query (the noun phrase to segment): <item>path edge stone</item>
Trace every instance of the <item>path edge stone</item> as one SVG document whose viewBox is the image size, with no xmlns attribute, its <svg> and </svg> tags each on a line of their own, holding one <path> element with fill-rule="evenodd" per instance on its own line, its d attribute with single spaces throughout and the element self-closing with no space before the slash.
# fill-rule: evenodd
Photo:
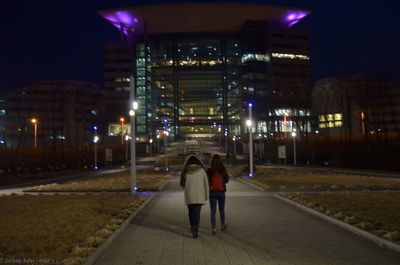
<svg viewBox="0 0 400 265">
<path fill-rule="evenodd" d="M 286 198 L 278 194 L 274 193 L 274 196 L 280 200 L 307 212 L 308 213 L 326 221 L 336 225 L 344 229 L 376 243 L 400 254 L 400 245 L 372 234 L 368 232 L 341 221 L 329 216 L 296 202 Z"/>
</svg>

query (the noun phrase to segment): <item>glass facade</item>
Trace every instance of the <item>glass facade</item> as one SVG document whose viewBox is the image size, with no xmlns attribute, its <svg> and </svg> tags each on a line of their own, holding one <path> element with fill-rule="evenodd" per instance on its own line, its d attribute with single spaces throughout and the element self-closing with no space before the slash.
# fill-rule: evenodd
<svg viewBox="0 0 400 265">
<path fill-rule="evenodd" d="M 137 53 L 136 68 L 137 80 L 136 87 L 139 104 L 147 106 L 147 110 L 141 109 L 138 118 L 138 133 L 163 130 L 166 124 L 171 125 L 171 133 L 175 135 L 181 135 L 199 133 L 210 134 L 214 133 L 214 124 L 221 125 L 233 134 L 240 134 L 240 117 L 242 109 L 242 96 L 240 86 L 241 53 L 238 39 L 218 36 L 207 38 L 182 38 L 176 37 L 171 40 L 157 39 L 151 40 L 146 43 L 140 43 L 136 45 Z M 142 116 L 147 112 L 147 117 Z"/>
</svg>

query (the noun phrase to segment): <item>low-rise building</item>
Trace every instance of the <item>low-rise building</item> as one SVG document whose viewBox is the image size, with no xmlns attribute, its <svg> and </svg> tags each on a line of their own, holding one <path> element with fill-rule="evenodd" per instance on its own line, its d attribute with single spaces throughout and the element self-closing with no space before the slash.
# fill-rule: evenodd
<svg viewBox="0 0 400 265">
<path fill-rule="evenodd" d="M 99 126 L 103 119 L 104 111 L 104 92 L 93 84 L 80 81 L 59 80 L 55 81 L 42 81 L 36 82 L 31 86 L 15 90 L 6 94 L 4 97 L 3 107 L 0 112 L 4 114 L 4 139 L 6 147 L 27 147 L 34 146 L 36 140 L 37 146 L 44 147 L 62 145 L 60 146 L 72 147 L 86 145 L 93 140 L 93 126 Z"/>
<path fill-rule="evenodd" d="M 377 77 L 362 75 L 353 75 L 344 77 L 330 78 L 326 78 L 317 82 L 313 90 L 312 100 L 313 108 L 313 113 L 318 120 L 317 124 L 315 129 L 324 135 L 352 137 L 376 134 L 391 134 L 400 132 L 400 89 L 396 89 L 391 82 L 385 79 Z"/>
</svg>

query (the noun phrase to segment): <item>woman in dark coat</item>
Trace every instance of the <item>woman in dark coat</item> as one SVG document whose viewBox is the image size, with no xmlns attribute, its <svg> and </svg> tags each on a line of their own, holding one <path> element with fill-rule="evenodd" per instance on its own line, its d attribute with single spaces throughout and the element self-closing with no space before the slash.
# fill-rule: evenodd
<svg viewBox="0 0 400 265">
<path fill-rule="evenodd" d="M 212 156 L 210 162 L 210 166 L 207 171 L 209 181 L 210 193 L 209 197 L 211 212 L 211 219 L 212 233 L 216 235 L 216 207 L 218 202 L 218 207 L 220 215 L 221 227 L 222 232 L 228 228 L 225 222 L 225 199 L 226 185 L 229 181 L 229 176 L 223 164 L 219 155 L 216 154 Z"/>
</svg>

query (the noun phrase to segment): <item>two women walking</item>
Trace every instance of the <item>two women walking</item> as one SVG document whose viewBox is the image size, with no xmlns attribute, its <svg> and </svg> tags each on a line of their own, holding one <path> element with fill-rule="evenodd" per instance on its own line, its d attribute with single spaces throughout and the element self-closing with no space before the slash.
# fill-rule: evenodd
<svg viewBox="0 0 400 265">
<path fill-rule="evenodd" d="M 193 238 L 197 238 L 200 219 L 201 206 L 209 199 L 211 211 L 211 221 L 212 233 L 216 234 L 216 211 L 217 203 L 219 208 L 221 223 L 221 230 L 226 230 L 227 226 L 225 223 L 225 198 L 226 184 L 229 180 L 229 177 L 219 155 L 215 155 L 211 158 L 210 167 L 206 170 L 200 158 L 194 155 L 190 155 L 185 161 L 181 175 L 180 185 L 185 188 L 185 204 L 188 206 L 189 218 Z"/>
</svg>

